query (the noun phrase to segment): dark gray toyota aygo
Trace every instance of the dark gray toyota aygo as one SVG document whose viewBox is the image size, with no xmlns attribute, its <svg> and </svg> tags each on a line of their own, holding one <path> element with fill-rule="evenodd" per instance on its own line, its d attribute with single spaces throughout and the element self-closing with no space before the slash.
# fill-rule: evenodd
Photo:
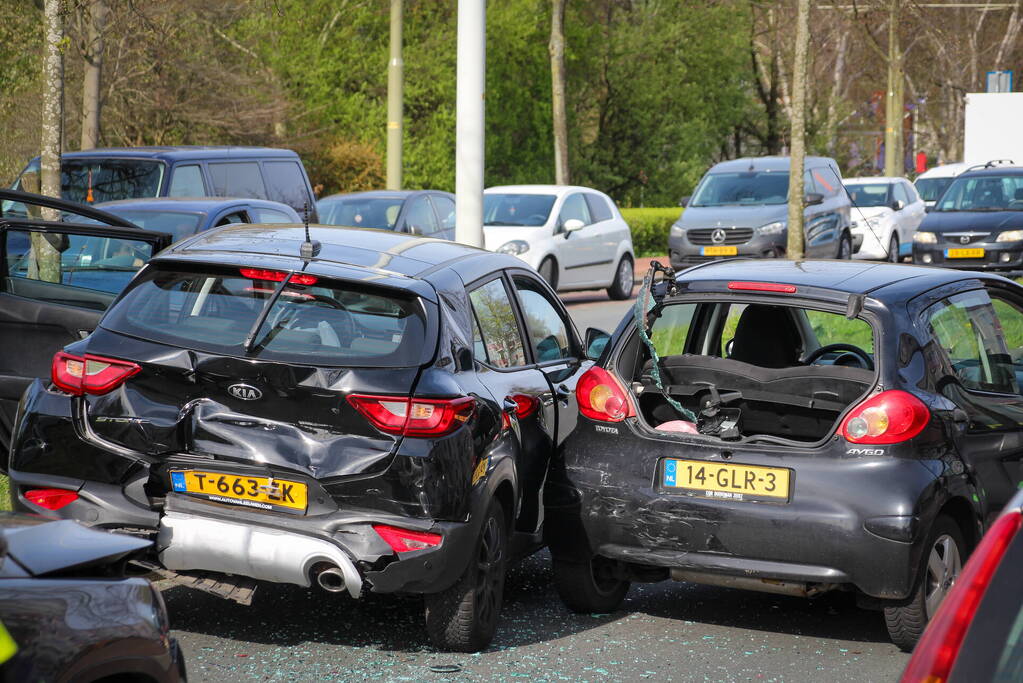
<svg viewBox="0 0 1023 683">
<path fill-rule="evenodd" d="M 734 260 L 699 266 L 666 278 L 639 297 L 644 327 L 627 315 L 596 364 L 577 382 L 580 421 L 554 464 L 545 493 L 547 528 L 559 593 L 570 608 L 584 612 L 615 610 L 632 582 L 672 579 L 809 597 L 833 590 L 854 591 L 863 607 L 883 609 L 891 639 L 903 649 L 912 648 L 982 534 L 1023 480 L 1023 287 L 998 276 L 892 264 Z"/>
</svg>

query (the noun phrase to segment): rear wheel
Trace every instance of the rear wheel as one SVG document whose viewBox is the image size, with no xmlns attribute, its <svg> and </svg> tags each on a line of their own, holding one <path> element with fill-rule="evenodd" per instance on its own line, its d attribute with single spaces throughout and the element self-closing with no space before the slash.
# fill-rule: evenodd
<svg viewBox="0 0 1023 683">
<path fill-rule="evenodd" d="M 841 260 L 847 260 L 852 258 L 852 246 L 851 239 L 848 233 L 843 233 L 840 239 L 837 258 Z"/>
<path fill-rule="evenodd" d="M 895 263 L 900 262 L 899 251 L 899 242 L 897 234 L 893 232 L 890 241 L 888 252 L 888 261 Z"/>
<path fill-rule="evenodd" d="M 427 632 L 433 643 L 440 649 L 464 652 L 475 652 L 483 649 L 490 643 L 495 632 L 502 601 L 507 553 L 507 531 L 503 509 L 498 501 L 492 500 L 482 525 L 473 556 L 463 574 L 454 585 L 442 592 L 425 596 Z"/>
<path fill-rule="evenodd" d="M 607 289 L 608 296 L 614 300 L 623 300 L 631 297 L 634 284 L 634 274 L 633 261 L 629 255 L 625 253 L 620 260 L 616 269 L 613 282 Z"/>
<path fill-rule="evenodd" d="M 578 613 L 609 613 L 618 609 L 630 588 L 630 582 L 616 577 L 616 562 L 602 557 L 595 557 L 587 561 L 570 561 L 553 557 L 553 563 L 555 587 L 562 600 L 569 609 Z"/>
<path fill-rule="evenodd" d="M 538 272 L 541 276 L 552 288 L 556 290 L 555 269 L 555 264 L 553 258 L 547 256 L 541 263 L 538 268 Z"/>
<path fill-rule="evenodd" d="M 923 559 L 926 564 L 922 579 L 908 604 L 897 607 L 889 607 L 884 610 L 886 625 L 892 641 L 904 651 L 911 651 L 921 636 L 927 624 L 933 617 L 939 606 L 953 586 L 961 571 L 966 549 L 960 528 L 951 517 L 939 516 L 932 530 L 928 547 Z"/>
</svg>

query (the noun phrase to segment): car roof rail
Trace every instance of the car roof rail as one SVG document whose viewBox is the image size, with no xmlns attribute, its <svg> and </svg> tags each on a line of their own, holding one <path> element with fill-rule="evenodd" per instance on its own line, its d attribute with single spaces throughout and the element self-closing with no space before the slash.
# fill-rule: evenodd
<svg viewBox="0 0 1023 683">
<path fill-rule="evenodd" d="M 0 189 L 0 200 L 32 205 L 56 210 L 95 220 L 110 226 L 139 229 L 139 226 L 113 214 L 101 210 L 85 204 L 43 195 L 8 189 Z M 0 209 L 0 219 L 7 218 Z"/>
<path fill-rule="evenodd" d="M 993 159 L 981 164 L 974 165 L 967 168 L 963 173 L 975 170 L 992 168 L 998 166 L 1005 165 L 1014 166 L 1015 164 L 1014 160 L 1010 159 Z"/>
</svg>

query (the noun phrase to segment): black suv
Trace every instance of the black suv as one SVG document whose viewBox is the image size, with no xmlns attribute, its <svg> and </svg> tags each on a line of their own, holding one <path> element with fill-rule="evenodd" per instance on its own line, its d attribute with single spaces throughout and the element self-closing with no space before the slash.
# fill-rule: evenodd
<svg viewBox="0 0 1023 683">
<path fill-rule="evenodd" d="M 597 363 L 578 382 L 579 425 L 564 445 L 546 493 L 547 528 L 558 588 L 569 607 L 588 612 L 615 609 L 632 581 L 680 580 L 804 596 L 835 590 L 852 591 L 864 606 L 884 610 L 890 635 L 902 648 L 911 648 L 959 573 L 971 550 L 1023 480 L 1023 288 L 1000 276 L 891 264 L 744 260 L 694 267 L 655 288 L 651 310 L 639 326 L 626 319 Z"/>
<path fill-rule="evenodd" d="M 976 270 L 1023 270 L 1023 167 L 997 166 L 992 162 L 967 171 L 956 178 L 923 220 L 913 238 L 913 263 Z"/>
<path fill-rule="evenodd" d="M 156 537 L 159 563 L 166 570 L 210 572 L 321 588 L 358 597 L 364 592 L 426 594 L 426 628 L 437 646 L 461 650 L 484 648 L 494 632 L 507 560 L 539 548 L 542 536 L 541 489 L 553 450 L 576 425 L 575 381 L 587 367 L 572 323 L 554 292 L 517 258 L 448 242 L 386 232 L 318 226 L 242 225 L 211 229 L 160 253 L 146 264 L 88 335 L 55 353 L 50 379 L 34 379 L 22 399 L 15 425 L 8 472 L 18 508 Z M 18 290 L 0 299 L 60 291 L 26 304 L 19 322 L 0 317 L 0 327 L 19 327 L 26 347 L 34 344 L 26 319 L 43 320 L 77 295 L 73 284 L 34 281 L 32 268 L 5 274 Z M 1 226 L 5 240 L 26 231 L 32 237 L 83 231 L 99 236 L 106 227 L 14 222 Z M 25 496 L 27 490 L 61 491 L 41 502 Z M 126 229 L 109 228 L 111 242 L 126 239 Z"/>
</svg>

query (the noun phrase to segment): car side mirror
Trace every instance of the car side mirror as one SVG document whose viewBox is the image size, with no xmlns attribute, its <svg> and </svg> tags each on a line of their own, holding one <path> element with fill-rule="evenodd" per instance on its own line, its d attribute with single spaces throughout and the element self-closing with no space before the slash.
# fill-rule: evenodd
<svg viewBox="0 0 1023 683">
<path fill-rule="evenodd" d="M 892 202 L 891 208 L 895 211 L 898 211 L 903 209 L 905 205 L 903 201 L 897 199 Z"/>
<path fill-rule="evenodd" d="M 585 354 L 588 359 L 595 360 L 599 358 L 610 339 L 610 334 L 602 330 L 590 327 L 586 329 L 585 336 Z"/>
<path fill-rule="evenodd" d="M 931 213 L 934 208 L 934 206 L 926 206 L 925 204 L 925 213 Z"/>
<path fill-rule="evenodd" d="M 819 193 L 807 193 L 805 196 L 805 202 L 807 206 L 817 205 L 822 203 L 824 199 L 823 195 Z"/>
<path fill-rule="evenodd" d="M 679 206 L 683 207 L 687 207 L 688 204 L 691 198 L 691 195 L 682 196 L 679 202 Z"/>
<path fill-rule="evenodd" d="M 412 224 L 406 223 L 405 228 L 406 232 L 412 235 L 418 235 L 422 234 L 420 229 L 416 226 Z"/>
<path fill-rule="evenodd" d="M 581 229 L 586 226 L 581 220 L 572 218 L 565 221 L 562 226 L 566 233 L 570 233 Z"/>
</svg>

